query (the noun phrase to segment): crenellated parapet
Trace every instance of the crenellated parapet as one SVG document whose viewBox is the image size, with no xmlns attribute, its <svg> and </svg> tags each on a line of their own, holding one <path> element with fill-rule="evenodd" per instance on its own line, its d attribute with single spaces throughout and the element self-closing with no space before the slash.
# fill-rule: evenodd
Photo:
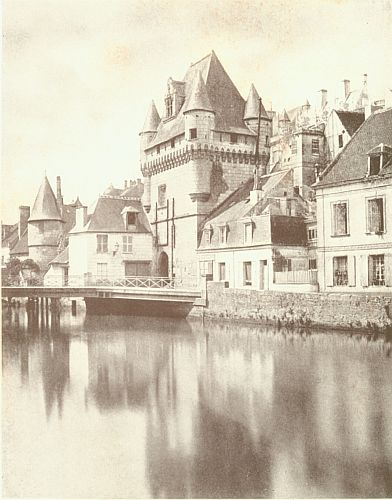
<svg viewBox="0 0 392 500">
<path fill-rule="evenodd" d="M 159 157 L 153 160 L 146 162 L 141 165 L 141 170 L 144 177 L 149 176 L 183 165 L 192 161 L 201 159 L 208 160 L 212 162 L 248 164 L 255 165 L 255 155 L 247 151 L 244 151 L 239 148 L 226 149 L 206 144 L 203 147 L 202 144 L 198 144 L 197 147 L 187 145 L 183 148 L 171 153 L 163 154 Z"/>
</svg>

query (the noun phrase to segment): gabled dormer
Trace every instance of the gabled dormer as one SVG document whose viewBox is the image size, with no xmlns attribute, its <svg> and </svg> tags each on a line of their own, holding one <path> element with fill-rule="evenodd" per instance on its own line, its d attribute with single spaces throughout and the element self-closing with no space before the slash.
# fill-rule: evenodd
<svg viewBox="0 0 392 500">
<path fill-rule="evenodd" d="M 373 148 L 367 153 L 368 157 L 368 169 L 367 176 L 372 176 L 380 174 L 383 168 L 392 158 L 392 147 L 381 143 L 379 145 Z"/>
<path fill-rule="evenodd" d="M 127 231 L 135 231 L 138 222 L 139 212 L 140 211 L 131 206 L 127 206 L 125 207 L 124 207 L 121 213 L 124 223 L 124 229 Z"/>
<path fill-rule="evenodd" d="M 181 81 L 176 81 L 171 78 L 169 78 L 167 86 L 167 92 L 165 98 L 165 108 L 166 112 L 165 115 L 165 119 L 170 119 L 178 114 L 185 100 L 185 82 Z"/>
</svg>

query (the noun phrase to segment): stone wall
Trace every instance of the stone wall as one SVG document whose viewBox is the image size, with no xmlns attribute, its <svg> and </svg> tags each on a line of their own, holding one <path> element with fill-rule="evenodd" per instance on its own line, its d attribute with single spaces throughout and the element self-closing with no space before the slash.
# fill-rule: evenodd
<svg viewBox="0 0 392 500">
<path fill-rule="evenodd" d="M 270 323 L 281 325 L 306 326 L 311 328 L 320 327 L 328 327 L 336 329 L 350 329 L 376 331 L 385 331 L 392 328 L 392 294 L 380 296 L 372 295 L 325 293 L 296 293 L 225 288 L 224 283 L 207 282 L 207 306 L 204 310 L 204 316 L 213 318 L 245 320 Z M 201 312 L 195 309 L 193 313 L 197 314 Z"/>
</svg>

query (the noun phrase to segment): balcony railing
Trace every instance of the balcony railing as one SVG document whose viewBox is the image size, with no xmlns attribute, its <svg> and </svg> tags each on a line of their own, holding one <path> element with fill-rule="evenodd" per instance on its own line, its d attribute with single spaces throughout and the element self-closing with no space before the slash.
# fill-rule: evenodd
<svg viewBox="0 0 392 500">
<path fill-rule="evenodd" d="M 46 276 L 41 284 L 39 285 L 49 287 L 117 287 L 140 288 L 173 288 L 180 287 L 181 285 L 180 281 L 173 278 L 165 277 L 143 276 L 130 276 L 120 278 L 87 274 L 83 276 Z M 39 286 L 38 283 L 31 284 L 27 283 L 21 283 L 21 286 Z"/>
<path fill-rule="evenodd" d="M 277 284 L 317 284 L 317 270 L 295 270 L 291 271 L 274 272 L 274 282 Z"/>
</svg>

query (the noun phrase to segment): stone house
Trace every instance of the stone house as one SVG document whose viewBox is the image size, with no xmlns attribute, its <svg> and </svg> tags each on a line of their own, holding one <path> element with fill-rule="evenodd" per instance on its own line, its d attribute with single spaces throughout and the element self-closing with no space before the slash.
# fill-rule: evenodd
<svg viewBox="0 0 392 500">
<path fill-rule="evenodd" d="M 149 222 L 141 202 L 141 194 L 143 185 L 139 184 L 119 189 L 111 187 L 100 196 L 89 213 L 86 206 L 79 207 L 76 212 L 76 224 L 69 234 L 69 280 L 75 279 L 79 280 L 83 276 L 89 276 L 93 281 L 97 278 L 104 278 L 119 279 L 128 276 L 149 276 L 152 272 L 152 250 L 153 246 L 152 235 Z"/>
<path fill-rule="evenodd" d="M 317 291 L 317 272 L 315 264 L 316 250 L 309 248 L 306 222 L 306 218 L 310 211 L 310 202 L 301 197 L 297 189 L 293 187 L 293 168 L 282 172 L 266 175 L 260 178 L 259 190 L 252 189 L 254 181 L 252 177 L 238 189 L 209 215 L 201 229 L 198 256 L 200 276 L 209 280 L 225 282 L 227 287 L 265 290 L 304 291 Z"/>
<path fill-rule="evenodd" d="M 392 108 L 375 112 L 357 129 L 351 140 L 324 171 L 314 186 L 317 203 L 317 246 L 319 269 L 319 283 L 322 291 L 363 292 L 391 292 L 392 282 L 392 189 Z"/>
<path fill-rule="evenodd" d="M 158 275 L 175 277 L 184 283 L 192 284 L 197 281 L 197 264 L 196 253 L 198 242 L 199 226 L 208 214 L 253 174 L 255 159 L 255 149 L 259 110 L 259 96 L 253 85 L 246 102 L 242 97 L 213 52 L 189 67 L 182 81 L 168 79 L 164 116 L 161 118 L 154 103 L 150 107 L 145 123 L 141 132 L 141 168 L 144 178 L 145 189 L 143 203 L 148 215 L 154 237 L 154 248 L 153 267 Z M 260 154 L 262 158 L 268 158 L 272 119 L 261 104 L 261 129 Z"/>
</svg>

